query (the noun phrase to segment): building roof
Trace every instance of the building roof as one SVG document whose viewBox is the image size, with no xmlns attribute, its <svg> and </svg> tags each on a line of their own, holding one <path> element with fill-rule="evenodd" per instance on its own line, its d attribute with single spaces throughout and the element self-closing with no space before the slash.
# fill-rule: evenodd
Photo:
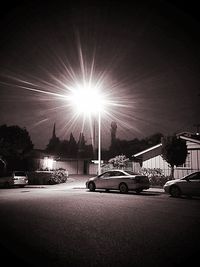
<svg viewBox="0 0 200 267">
<path fill-rule="evenodd" d="M 193 142 L 199 144 L 200 144 L 200 139 L 193 138 L 184 136 L 180 136 L 180 138 L 185 140 L 188 141 Z"/>
<path fill-rule="evenodd" d="M 184 140 L 198 144 L 200 144 L 200 140 L 198 135 L 196 135 L 184 132 L 185 133 L 177 134 L 177 136 Z M 156 149 L 162 146 L 162 143 L 160 143 L 156 145 L 142 151 L 131 156 L 134 157 L 139 157 L 145 154 L 146 153 L 147 153 Z"/>
<path fill-rule="evenodd" d="M 181 137 L 192 138 L 194 140 L 199 140 L 200 142 L 200 135 L 197 133 L 186 132 L 182 132 L 178 134 L 175 135 L 180 137 L 183 138 Z"/>
<path fill-rule="evenodd" d="M 162 146 L 161 142 L 160 144 L 158 144 L 147 149 L 133 155 L 133 157 L 137 157 L 148 152 L 153 150 L 157 148 Z"/>
</svg>

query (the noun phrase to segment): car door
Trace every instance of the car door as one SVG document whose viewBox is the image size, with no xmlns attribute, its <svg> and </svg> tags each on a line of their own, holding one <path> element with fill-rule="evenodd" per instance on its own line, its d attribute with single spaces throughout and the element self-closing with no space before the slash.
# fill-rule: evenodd
<svg viewBox="0 0 200 267">
<path fill-rule="evenodd" d="M 112 173 L 108 171 L 104 173 L 99 176 L 95 183 L 96 183 L 96 188 L 100 188 L 104 189 L 109 188 L 110 180 L 111 175 L 112 177 Z"/>
<path fill-rule="evenodd" d="M 11 173 L 7 173 L 3 175 L 0 175 L 0 187 L 5 186 L 12 185 L 13 181 L 12 180 L 11 174 L 12 175 Z"/>
<path fill-rule="evenodd" d="M 5 177 L 1 176 L 0 177 L 0 186 L 3 186 L 5 182 Z"/>
<path fill-rule="evenodd" d="M 110 174 L 109 178 L 107 178 L 106 184 L 106 188 L 111 189 L 119 189 L 119 180 L 121 173 L 118 171 L 111 171 Z"/>
<path fill-rule="evenodd" d="M 111 185 L 113 189 L 119 189 L 119 185 L 122 181 L 123 182 L 127 183 L 127 180 L 124 178 L 126 178 L 124 173 L 120 171 L 116 171 L 118 170 L 114 171 L 113 172 L 112 176 L 110 180 L 111 181 L 110 184 Z"/>
<path fill-rule="evenodd" d="M 184 194 L 193 195 L 195 196 L 200 195 L 200 174 L 198 171 L 197 173 L 193 173 L 187 176 L 187 177 L 181 180 L 179 184 L 182 192 Z"/>
<path fill-rule="evenodd" d="M 190 176 L 188 181 L 189 185 L 191 191 L 189 192 L 191 195 L 200 196 L 200 172 L 196 172 L 198 173 L 195 173 Z"/>
</svg>

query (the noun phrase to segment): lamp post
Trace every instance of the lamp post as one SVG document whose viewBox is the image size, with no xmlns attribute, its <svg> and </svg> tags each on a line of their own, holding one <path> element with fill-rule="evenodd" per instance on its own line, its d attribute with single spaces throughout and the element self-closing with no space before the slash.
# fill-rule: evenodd
<svg viewBox="0 0 200 267">
<path fill-rule="evenodd" d="M 101 114 L 99 110 L 98 115 L 98 175 L 102 174 L 101 173 Z"/>
<path fill-rule="evenodd" d="M 98 125 L 97 129 L 98 133 L 98 139 L 97 143 L 98 141 L 97 150 L 97 155 L 98 161 L 97 159 L 98 165 L 98 167 L 97 172 L 99 176 L 101 173 L 101 114 L 99 110 L 98 115 Z M 94 156 L 96 156 L 95 150 L 96 148 L 96 136 L 95 138 L 96 134 L 95 124 L 95 120 L 94 118 L 93 134 L 92 132 L 93 138 L 92 137 L 93 142 L 92 142 L 94 149 Z"/>
<path fill-rule="evenodd" d="M 80 87 L 73 90 L 72 94 L 68 99 L 72 105 L 76 108 L 76 111 L 79 116 L 81 114 L 88 115 L 89 117 L 93 114 L 98 114 L 98 175 L 101 174 L 101 114 L 104 109 L 107 102 L 106 101 L 104 95 L 100 94 L 98 88 L 92 87 L 91 84 L 84 84 L 84 86 L 80 86 Z"/>
</svg>

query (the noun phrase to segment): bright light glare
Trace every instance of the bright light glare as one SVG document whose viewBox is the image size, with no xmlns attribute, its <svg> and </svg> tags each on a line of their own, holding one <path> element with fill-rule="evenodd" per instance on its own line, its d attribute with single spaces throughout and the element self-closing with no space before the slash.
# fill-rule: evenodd
<svg viewBox="0 0 200 267">
<path fill-rule="evenodd" d="M 87 85 L 83 86 L 79 86 L 75 89 L 72 92 L 70 99 L 71 104 L 76 108 L 76 110 L 79 114 L 82 113 L 86 114 L 87 115 L 93 114 L 99 112 L 103 113 L 101 112 L 105 111 L 106 102 L 105 95 L 104 95 L 100 92 L 99 88 L 96 88 L 90 85 Z"/>
<path fill-rule="evenodd" d="M 53 159 L 52 158 L 44 157 L 43 168 L 45 169 L 52 170 L 53 168 Z"/>
</svg>

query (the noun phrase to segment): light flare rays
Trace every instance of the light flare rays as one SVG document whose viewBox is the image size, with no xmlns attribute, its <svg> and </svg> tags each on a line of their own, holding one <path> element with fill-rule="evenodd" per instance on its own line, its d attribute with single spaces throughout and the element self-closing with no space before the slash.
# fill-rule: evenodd
<svg viewBox="0 0 200 267">
<path fill-rule="evenodd" d="M 53 120 L 60 121 L 59 125 L 61 135 L 69 134 L 75 130 L 78 134 L 78 128 L 80 132 L 89 131 L 89 139 L 93 140 L 93 123 L 95 119 L 97 119 L 95 114 L 85 114 L 78 112 L 74 112 L 73 104 L 71 100 L 71 95 L 76 94 L 78 89 L 82 86 L 85 88 L 89 86 L 91 95 L 95 92 L 101 93 L 103 99 L 102 122 L 105 128 L 105 131 L 110 132 L 110 125 L 113 120 L 128 129 L 133 128 L 137 128 L 130 125 L 129 121 L 134 119 L 132 115 L 135 107 L 134 105 L 136 101 L 129 95 L 125 94 L 125 90 L 122 83 L 115 80 L 111 76 L 111 71 L 106 68 L 100 72 L 95 61 L 95 54 L 88 62 L 82 50 L 80 45 L 78 51 L 78 59 L 79 65 L 76 69 L 71 65 L 67 59 L 65 60 L 59 57 L 59 65 L 58 69 L 63 69 L 59 76 L 46 69 L 41 69 L 41 75 L 35 76 L 29 74 L 11 75 L 5 75 L 3 80 L 0 81 L 0 85 L 16 90 L 16 94 L 20 97 L 20 92 L 24 98 L 26 92 L 30 93 L 25 98 L 30 101 L 32 96 L 32 101 L 40 101 L 40 104 L 44 103 L 44 110 L 39 112 L 44 116 L 37 121 L 32 123 L 33 127 L 41 126 L 42 125 Z M 92 102 L 87 105 L 98 105 Z M 100 96 L 96 95 L 96 99 Z"/>
</svg>

